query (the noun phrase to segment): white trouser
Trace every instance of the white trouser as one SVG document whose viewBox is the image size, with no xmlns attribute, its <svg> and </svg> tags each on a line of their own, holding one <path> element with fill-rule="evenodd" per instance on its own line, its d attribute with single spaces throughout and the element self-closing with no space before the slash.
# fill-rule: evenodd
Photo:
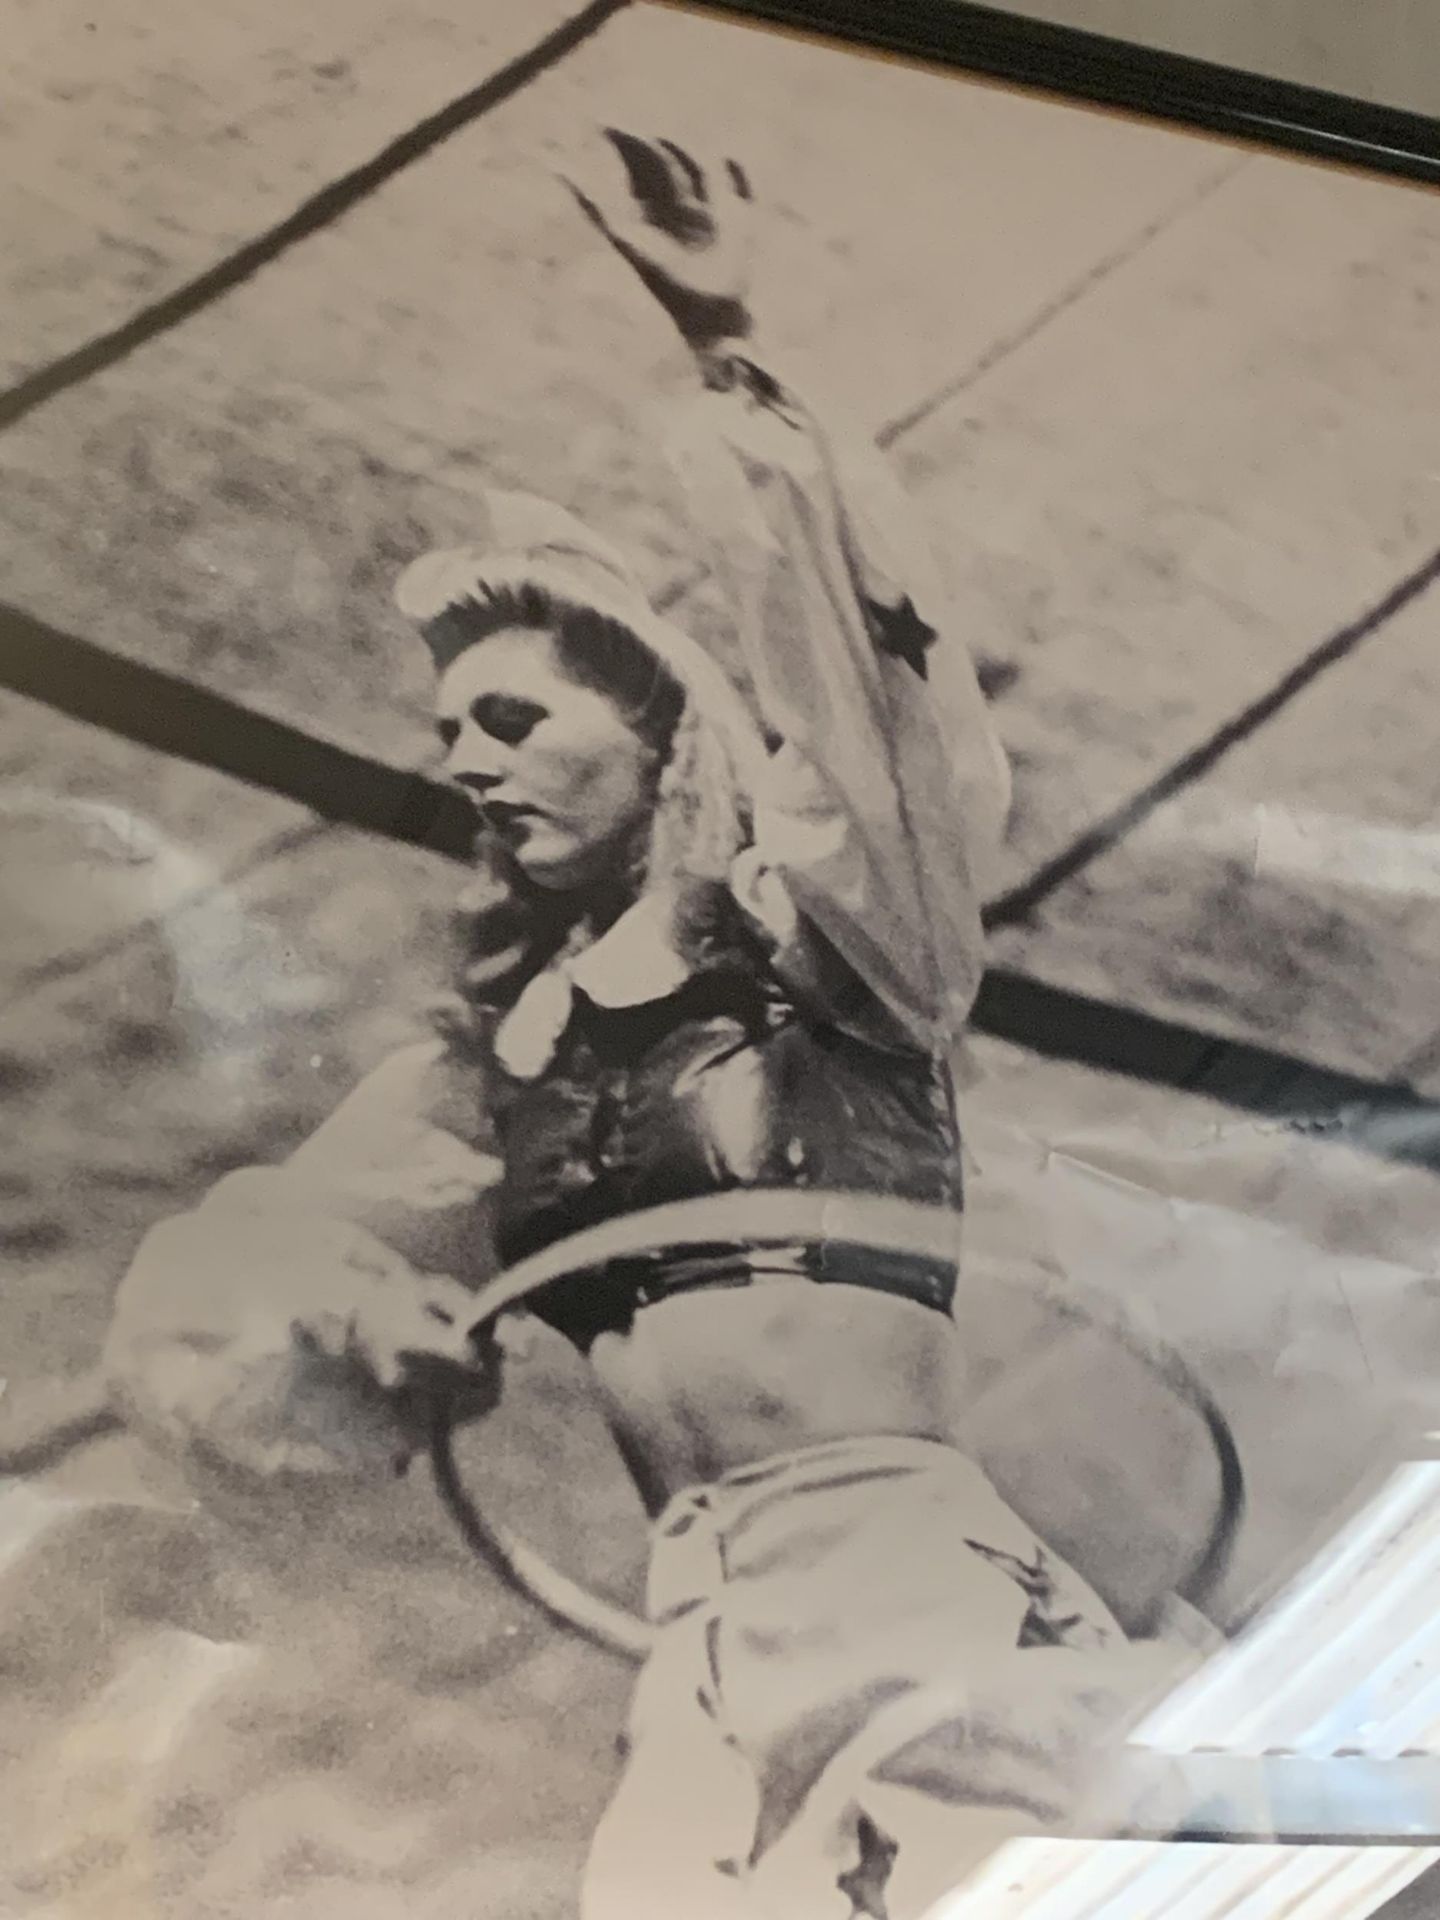
<svg viewBox="0 0 1440 1920">
<path fill-rule="evenodd" d="M 1008 1837 L 1060 1828 L 1094 1767 L 1096 1742 L 1176 1670 L 1176 1650 L 1130 1646 L 1100 1600 L 1021 1523 L 970 1460 L 937 1442 L 872 1437 L 819 1445 L 750 1466 L 674 1498 L 656 1524 L 648 1599 L 657 1639 L 632 1704 L 627 1768 L 594 1840 L 582 1909 L 584 1920 L 851 1920 L 860 1915 L 917 1920 Z"/>
</svg>

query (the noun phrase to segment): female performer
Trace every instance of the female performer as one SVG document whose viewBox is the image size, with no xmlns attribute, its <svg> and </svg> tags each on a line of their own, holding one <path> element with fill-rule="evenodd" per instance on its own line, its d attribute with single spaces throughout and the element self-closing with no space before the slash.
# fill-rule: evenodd
<svg viewBox="0 0 1440 1920">
<path fill-rule="evenodd" d="M 740 260 L 751 187 L 735 164 L 708 171 L 674 143 L 609 135 L 615 194 L 576 190 L 583 211 L 678 327 L 699 374 L 683 461 L 730 590 L 745 690 L 643 599 L 623 559 L 565 512 L 521 496 L 496 496 L 474 546 L 421 558 L 396 595 L 433 654 L 447 773 L 474 801 L 482 826 L 460 1000 L 439 1041 L 390 1060 L 282 1167 L 230 1175 L 194 1213 L 151 1233 L 120 1295 L 110 1363 L 134 1415 L 171 1442 L 246 1466 L 290 1470 L 326 1464 L 338 1445 L 390 1447 L 427 1367 L 467 1368 L 476 1406 L 495 1390 L 505 1335 L 478 1352 L 467 1335 L 487 1280 L 523 1256 L 637 1208 L 719 1193 L 860 1191 L 960 1210 L 960 1147 L 950 1065 L 982 971 L 977 891 L 1002 829 L 1009 788 L 971 667 L 872 456 L 845 452 L 754 341 Z M 1025 1526 L 956 1443 L 964 1351 L 956 1320 L 957 1261 L 889 1256 L 818 1234 L 764 1246 L 734 1236 L 570 1275 L 531 1304 L 586 1355 L 617 1442 L 655 1524 L 648 1599 L 655 1645 L 635 1697 L 624 1778 L 593 1847 L 586 1920 L 771 1913 L 786 1920 L 918 1915 L 1007 1834 L 1063 1819 L 1105 1709 L 1134 1685 L 1132 1647 L 1099 1597 Z M 353 1389 L 338 1433 L 331 1387 Z"/>
</svg>

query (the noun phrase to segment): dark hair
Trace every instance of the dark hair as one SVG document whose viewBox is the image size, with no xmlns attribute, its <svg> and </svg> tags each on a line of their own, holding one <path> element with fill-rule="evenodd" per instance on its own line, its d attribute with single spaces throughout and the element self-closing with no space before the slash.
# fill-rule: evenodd
<svg viewBox="0 0 1440 1920">
<path fill-rule="evenodd" d="M 482 587 L 481 595 L 452 605 L 424 625 L 424 637 L 440 672 L 464 652 L 502 630 L 517 628 L 550 634 L 565 672 L 578 683 L 609 697 L 638 736 L 662 758 L 669 752 L 685 701 L 683 689 L 654 654 L 623 621 L 557 596 L 539 585 L 527 583 L 518 586 Z"/>
</svg>

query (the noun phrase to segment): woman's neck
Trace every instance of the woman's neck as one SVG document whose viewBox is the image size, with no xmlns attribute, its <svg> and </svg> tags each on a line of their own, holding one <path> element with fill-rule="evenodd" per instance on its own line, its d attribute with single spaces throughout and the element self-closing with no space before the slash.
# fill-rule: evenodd
<svg viewBox="0 0 1440 1920">
<path fill-rule="evenodd" d="M 575 889 L 569 900 L 569 916 L 573 934 L 587 940 L 599 939 L 630 908 L 635 905 L 647 888 L 648 819 L 640 832 L 627 835 L 622 845 L 612 848 L 598 869 L 595 877 Z"/>
</svg>

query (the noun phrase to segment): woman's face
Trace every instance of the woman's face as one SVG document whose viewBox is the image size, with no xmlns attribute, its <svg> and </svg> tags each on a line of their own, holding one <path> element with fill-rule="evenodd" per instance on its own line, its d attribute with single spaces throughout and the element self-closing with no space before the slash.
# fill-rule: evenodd
<svg viewBox="0 0 1440 1920">
<path fill-rule="evenodd" d="M 635 733 L 610 697 L 574 680 L 564 669 L 551 634 L 524 628 L 506 628 L 465 649 L 441 674 L 436 697 L 437 729 L 446 748 L 445 774 L 470 795 L 493 833 L 507 847 L 523 872 L 539 886 L 561 891 L 596 881 L 627 855 L 653 804 L 654 752 Z"/>
</svg>

